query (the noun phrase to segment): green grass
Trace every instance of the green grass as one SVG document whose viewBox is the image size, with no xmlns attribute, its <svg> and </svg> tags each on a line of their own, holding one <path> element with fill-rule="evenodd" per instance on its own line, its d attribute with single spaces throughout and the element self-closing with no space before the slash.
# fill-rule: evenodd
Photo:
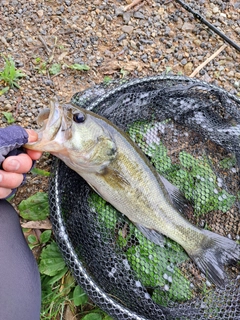
<svg viewBox="0 0 240 320">
<path fill-rule="evenodd" d="M 2 56 L 5 61 L 4 69 L 0 71 L 0 82 L 3 83 L 4 89 L 3 87 L 0 91 L 0 95 L 4 94 L 6 92 L 11 88 L 14 87 L 19 88 L 19 84 L 18 83 L 20 79 L 26 76 L 21 70 L 19 70 L 15 67 L 15 63 L 11 56 L 8 57 Z"/>
<path fill-rule="evenodd" d="M 15 122 L 15 120 L 11 112 L 2 112 L 2 113 L 6 119 L 8 124 L 11 124 Z"/>
<path fill-rule="evenodd" d="M 39 57 L 38 57 L 34 59 L 35 69 L 36 70 L 41 74 L 47 74 L 48 71 L 51 76 L 53 76 L 57 75 L 61 72 L 62 68 L 66 68 L 79 71 L 87 71 L 91 68 L 90 67 L 84 64 L 76 64 L 78 63 L 68 65 L 64 63 L 63 64 L 59 63 L 51 63 L 51 61 L 45 61 L 43 60 Z"/>
</svg>

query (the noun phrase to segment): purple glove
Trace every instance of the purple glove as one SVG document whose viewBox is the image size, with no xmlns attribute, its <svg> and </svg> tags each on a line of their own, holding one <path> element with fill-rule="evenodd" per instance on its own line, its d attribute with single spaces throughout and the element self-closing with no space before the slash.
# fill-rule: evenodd
<svg viewBox="0 0 240 320">
<path fill-rule="evenodd" d="M 26 131 L 22 127 L 15 125 L 13 125 L 8 127 L 0 129 L 0 165 L 1 165 L 5 158 L 10 155 L 16 155 L 20 153 L 24 152 L 23 149 L 19 149 L 23 144 L 27 143 L 28 139 L 28 135 Z"/>
<path fill-rule="evenodd" d="M 21 127 L 16 125 L 12 125 L 5 128 L 0 128 L 0 169 L 2 169 L 2 167 L 1 166 L 6 157 L 20 154 L 21 153 L 25 153 L 25 152 L 22 147 L 28 140 L 28 133 Z M 16 192 L 15 188 L 10 195 L 7 197 L 9 197 Z M 25 180 L 25 176 L 24 174 L 24 179 L 22 183 L 23 184 Z"/>
</svg>

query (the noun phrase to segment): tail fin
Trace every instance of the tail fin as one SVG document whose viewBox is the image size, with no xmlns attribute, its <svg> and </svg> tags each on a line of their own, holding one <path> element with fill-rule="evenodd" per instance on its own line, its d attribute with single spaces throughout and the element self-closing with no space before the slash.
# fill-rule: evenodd
<svg viewBox="0 0 240 320">
<path fill-rule="evenodd" d="M 202 249 L 198 254 L 190 255 L 193 260 L 210 281 L 216 285 L 220 287 L 224 287 L 226 282 L 226 274 L 224 271 L 224 266 L 226 265 L 233 264 L 240 260 L 240 246 L 234 241 L 227 238 L 214 233 L 207 230 L 201 230 L 206 236 Z"/>
</svg>

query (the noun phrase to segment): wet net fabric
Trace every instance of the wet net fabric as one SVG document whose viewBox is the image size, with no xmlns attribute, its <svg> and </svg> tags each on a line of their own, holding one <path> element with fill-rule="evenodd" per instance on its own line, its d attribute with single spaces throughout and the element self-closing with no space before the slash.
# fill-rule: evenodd
<svg viewBox="0 0 240 320">
<path fill-rule="evenodd" d="M 177 243 L 165 237 L 163 247 L 154 244 L 144 237 L 129 220 L 98 196 L 81 177 L 56 158 L 52 170 L 53 174 L 50 181 L 50 200 L 51 218 L 56 239 L 66 262 L 77 280 L 93 301 L 115 319 L 240 319 L 240 264 L 226 267 L 228 278 L 225 288 L 218 288 L 211 284 Z M 104 83 L 74 95 L 71 103 L 88 109 L 105 117 L 127 132 L 133 141 L 143 150 L 159 173 L 182 191 L 187 199 L 193 204 L 194 212 L 186 217 L 194 224 L 239 242 L 240 226 L 240 195 L 239 191 L 240 143 L 240 100 L 218 87 L 197 80 L 166 75 L 128 81 Z"/>
</svg>

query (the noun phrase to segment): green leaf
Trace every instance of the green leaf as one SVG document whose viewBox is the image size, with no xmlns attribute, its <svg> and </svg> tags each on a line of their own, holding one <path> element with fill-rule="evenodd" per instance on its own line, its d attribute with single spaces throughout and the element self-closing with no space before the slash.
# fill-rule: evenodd
<svg viewBox="0 0 240 320">
<path fill-rule="evenodd" d="M 47 282 L 45 279 L 45 284 L 46 286 L 50 286 L 54 284 L 59 280 L 62 279 L 67 272 L 68 270 L 67 266 L 65 267 L 61 270 L 58 272 L 56 276 L 50 276 L 52 277 L 44 275 L 44 277 L 48 277 L 47 280 L 48 278 Z"/>
<path fill-rule="evenodd" d="M 100 314 L 94 313 L 90 313 L 88 314 L 81 319 L 83 320 L 102 320 L 102 316 Z"/>
<path fill-rule="evenodd" d="M 91 68 L 90 67 L 84 64 L 79 64 L 75 63 L 77 64 L 73 64 L 69 66 L 68 67 L 75 70 L 83 71 L 87 71 Z"/>
<path fill-rule="evenodd" d="M 19 88 L 19 85 L 17 83 L 20 77 L 21 78 L 26 76 L 24 73 L 17 69 L 16 70 L 15 64 L 12 58 L 3 56 L 5 63 L 4 69 L 0 72 L 0 80 L 4 81 L 5 83 L 11 87 L 14 86 L 18 88 Z"/>
<path fill-rule="evenodd" d="M 236 158 L 226 158 L 220 161 L 219 162 L 220 167 L 224 169 L 229 169 L 235 166 L 236 164 Z"/>
<path fill-rule="evenodd" d="M 115 228 L 115 227 L 117 220 L 117 210 L 114 208 L 103 199 L 97 194 L 93 192 L 94 193 L 91 193 L 88 200 L 89 200 L 89 205 L 92 211 L 97 212 L 98 214 L 97 218 L 99 222 L 100 223 L 105 227 L 106 227 L 111 230 L 111 229 Z"/>
<path fill-rule="evenodd" d="M 112 79 L 110 76 L 105 76 L 103 80 L 104 83 L 107 84 L 111 83 Z"/>
<path fill-rule="evenodd" d="M 35 59 L 35 63 L 38 64 L 43 60 L 39 57 L 38 57 L 36 58 Z"/>
<path fill-rule="evenodd" d="M 173 275 L 172 273 L 171 275 L 172 279 L 172 283 L 166 283 L 164 287 L 163 286 L 164 290 L 161 288 L 156 288 L 153 293 L 152 298 L 155 302 L 161 305 L 166 306 L 168 305 L 170 299 L 173 301 L 186 301 L 192 298 L 192 292 L 190 288 L 190 282 L 186 279 L 183 276 L 180 270 L 176 268 L 175 267 Z"/>
<path fill-rule="evenodd" d="M 152 151 L 152 157 L 151 161 L 155 166 L 157 171 L 161 174 L 167 171 L 171 168 L 172 164 L 171 159 L 167 154 L 167 148 L 161 143 L 158 144 L 160 145 L 154 144 L 155 146 L 154 151 Z"/>
<path fill-rule="evenodd" d="M 44 248 L 42 250 L 40 258 L 39 269 L 40 273 L 51 276 L 55 276 L 66 267 L 66 265 L 64 261 L 56 243 L 52 241 L 52 243 L 48 245 Z"/>
<path fill-rule="evenodd" d="M 125 70 L 122 68 L 120 71 L 120 75 L 121 73 L 122 77 L 126 77 L 127 76 L 129 72 Z"/>
<path fill-rule="evenodd" d="M 75 288 L 75 281 L 71 273 L 69 271 L 64 277 L 62 280 L 62 288 L 64 295 L 68 295 L 72 289 L 74 286 Z"/>
<path fill-rule="evenodd" d="M 31 244 L 36 244 L 38 241 L 36 237 L 37 236 L 31 235 L 29 235 L 28 238 L 28 242 Z"/>
<path fill-rule="evenodd" d="M 9 89 L 9 86 L 6 87 L 0 90 L 0 96 L 9 91 L 10 87 Z"/>
<path fill-rule="evenodd" d="M 75 306 L 80 306 L 86 304 L 88 301 L 88 297 L 81 287 L 78 285 L 77 285 L 74 290 L 73 293 L 73 301 Z"/>
<path fill-rule="evenodd" d="M 12 113 L 6 112 L 2 112 L 7 121 L 8 124 L 14 123 L 15 121 L 14 117 L 13 117 Z"/>
<path fill-rule="evenodd" d="M 172 69 L 172 67 L 168 66 L 167 66 L 165 70 L 165 73 L 168 74 Z"/>
<path fill-rule="evenodd" d="M 49 72 L 51 75 L 55 75 L 58 74 L 61 70 L 61 64 L 55 63 L 49 68 Z"/>
<path fill-rule="evenodd" d="M 19 208 L 20 214 L 24 219 L 29 220 L 37 221 L 38 220 L 45 220 L 49 214 L 48 195 L 43 192 L 39 192 L 25 200 L 21 201 L 18 208 Z"/>
<path fill-rule="evenodd" d="M 50 172 L 48 172 L 48 171 L 37 168 L 32 168 L 31 171 L 32 174 L 34 174 L 42 176 L 46 176 L 46 177 L 50 176 Z"/>
<path fill-rule="evenodd" d="M 42 244 L 46 243 L 50 240 L 52 232 L 51 230 L 45 230 L 40 236 L 40 243 Z"/>
</svg>

